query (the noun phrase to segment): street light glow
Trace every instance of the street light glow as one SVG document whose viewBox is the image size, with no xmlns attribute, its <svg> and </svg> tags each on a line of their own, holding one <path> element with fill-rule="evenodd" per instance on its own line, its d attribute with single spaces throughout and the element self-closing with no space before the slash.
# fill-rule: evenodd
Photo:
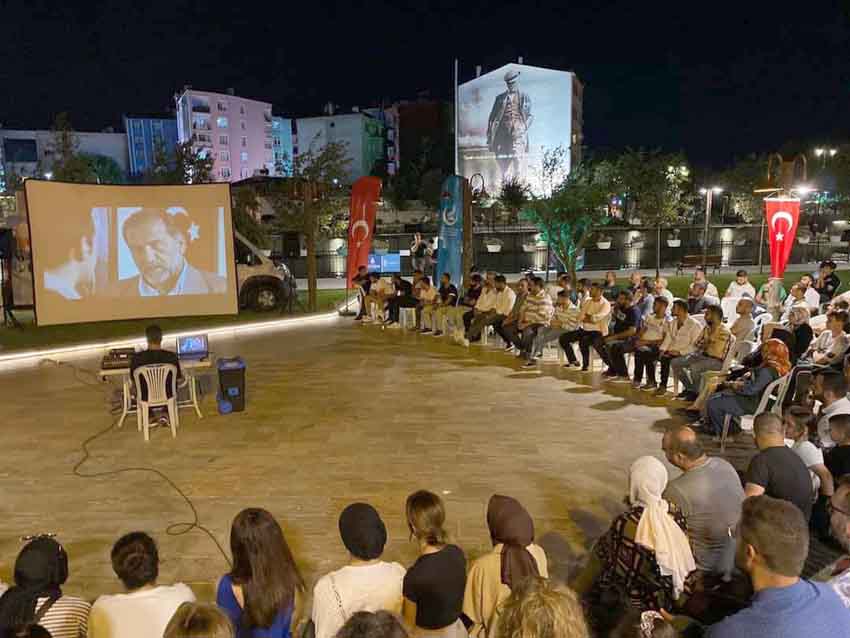
<svg viewBox="0 0 850 638">
<path fill-rule="evenodd" d="M 808 185 L 800 185 L 793 189 L 800 194 L 803 195 L 809 194 L 815 190 L 814 188 Z"/>
<path fill-rule="evenodd" d="M 824 154 L 825 150 L 826 149 L 820 148 L 815 148 L 814 151 L 815 156 L 820 157 Z"/>
<path fill-rule="evenodd" d="M 44 172 L 44 176 L 47 180 L 51 180 L 53 177 L 53 173 L 51 172 L 46 172 L 45 174 Z"/>
<path fill-rule="evenodd" d="M 831 149 L 830 148 L 829 153 L 830 157 L 834 157 L 837 153 L 838 152 L 837 149 L 833 149 L 835 148 Z"/>
</svg>

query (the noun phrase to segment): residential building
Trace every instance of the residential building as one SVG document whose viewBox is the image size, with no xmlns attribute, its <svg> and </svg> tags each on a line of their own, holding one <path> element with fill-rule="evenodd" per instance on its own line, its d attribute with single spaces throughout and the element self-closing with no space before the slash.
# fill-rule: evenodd
<svg viewBox="0 0 850 638">
<path fill-rule="evenodd" d="M 272 116 L 272 133 L 274 170 L 271 174 L 277 176 L 289 176 L 292 174 L 293 146 L 292 120 L 287 118 Z"/>
<path fill-rule="evenodd" d="M 378 119 L 355 108 L 354 112 L 343 114 L 329 114 L 317 117 L 302 118 L 296 119 L 296 136 L 292 143 L 295 158 L 309 151 L 318 152 L 328 143 L 341 142 L 345 144 L 350 161 L 348 174 L 352 181 L 362 176 L 372 174 L 376 164 L 386 162 L 386 141 L 383 123 Z"/>
<path fill-rule="evenodd" d="M 141 176 L 147 172 L 153 167 L 156 150 L 159 146 L 168 154 L 172 153 L 177 143 L 177 123 L 175 115 L 124 115 L 124 123 L 128 148 L 129 172 L 130 176 Z"/>
<path fill-rule="evenodd" d="M 178 141 L 183 142 L 191 141 L 198 152 L 213 157 L 213 176 L 216 181 L 235 181 L 256 175 L 274 173 L 273 128 L 272 107 L 270 103 L 239 97 L 230 89 L 225 93 L 198 91 L 187 86 L 182 93 L 176 96 Z"/>
<path fill-rule="evenodd" d="M 55 145 L 53 132 L 49 130 L 17 130 L 0 128 L 0 160 L 3 166 L 2 174 L 6 176 L 12 173 L 20 177 L 39 177 L 49 174 L 54 160 Z M 78 132 L 73 133 L 77 152 L 81 154 L 105 156 L 115 161 L 123 174 L 128 174 L 128 148 L 127 137 L 124 133 L 104 132 Z"/>
<path fill-rule="evenodd" d="M 365 109 L 364 112 L 380 121 L 384 129 L 385 146 L 384 157 L 386 164 L 386 173 L 391 176 L 396 174 L 399 170 L 400 154 L 400 104 L 394 104 L 387 107 Z"/>
</svg>

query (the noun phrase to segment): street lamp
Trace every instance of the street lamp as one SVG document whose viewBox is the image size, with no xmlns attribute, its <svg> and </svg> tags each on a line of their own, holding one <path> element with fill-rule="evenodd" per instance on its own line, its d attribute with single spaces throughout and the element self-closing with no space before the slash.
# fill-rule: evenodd
<svg viewBox="0 0 850 638">
<path fill-rule="evenodd" d="M 709 234 L 710 218 L 712 207 L 712 198 L 714 194 L 719 194 L 723 192 L 723 188 L 718 186 L 702 187 L 699 192 L 706 196 L 706 203 L 704 227 L 703 256 L 703 267 L 705 267 L 707 263 L 707 258 L 709 242 Z"/>
</svg>

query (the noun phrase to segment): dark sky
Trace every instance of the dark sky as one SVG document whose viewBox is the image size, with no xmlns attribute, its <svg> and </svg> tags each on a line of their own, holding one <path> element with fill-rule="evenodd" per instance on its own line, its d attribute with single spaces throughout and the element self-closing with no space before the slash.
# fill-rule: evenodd
<svg viewBox="0 0 850 638">
<path fill-rule="evenodd" d="M 171 105 L 172 93 L 186 83 L 212 91 L 234 87 L 239 95 L 271 101 L 279 115 L 318 115 L 324 102 L 364 106 L 382 99 L 413 98 L 419 90 L 448 99 L 452 93 L 452 59 L 460 58 L 462 80 L 472 77 L 476 63 L 488 71 L 522 55 L 525 63 L 575 71 L 585 83 L 585 140 L 590 150 L 642 146 L 684 151 L 694 162 L 720 164 L 751 150 L 774 150 L 790 138 L 808 143 L 850 140 L 850 0 L 827 2 L 634 2 L 598 0 L 583 6 L 569 0 L 501 3 L 494 1 L 443 2 L 286 0 L 273 2 L 154 0 L 121 3 L 90 0 L 76 3 L 0 0 L 0 121 L 7 127 L 47 128 L 56 112 L 68 111 L 76 128 L 94 130 L 120 123 L 121 113 L 159 111 Z"/>
</svg>

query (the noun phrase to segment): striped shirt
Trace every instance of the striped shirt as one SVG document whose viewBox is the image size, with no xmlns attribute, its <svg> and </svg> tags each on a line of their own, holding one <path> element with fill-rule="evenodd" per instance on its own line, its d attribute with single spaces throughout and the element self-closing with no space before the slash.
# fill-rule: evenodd
<svg viewBox="0 0 850 638">
<path fill-rule="evenodd" d="M 91 608 L 91 604 L 80 598 L 63 595 L 51 606 L 38 623 L 49 631 L 53 638 L 85 638 L 87 634 L 88 619 Z M 43 604 L 48 601 L 48 597 L 39 597 L 36 606 L 36 615 Z"/>
</svg>

